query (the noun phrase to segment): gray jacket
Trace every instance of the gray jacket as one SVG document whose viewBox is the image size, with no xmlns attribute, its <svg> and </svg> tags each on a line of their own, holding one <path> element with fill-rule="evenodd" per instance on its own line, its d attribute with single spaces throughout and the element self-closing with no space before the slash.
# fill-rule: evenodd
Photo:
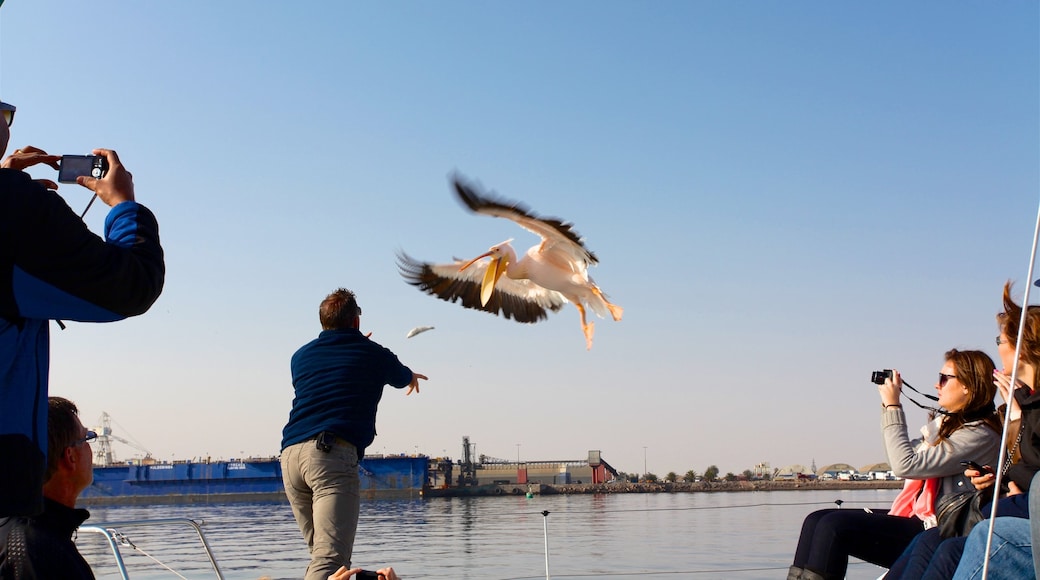
<svg viewBox="0 0 1040 580">
<path fill-rule="evenodd" d="M 978 421 L 968 423 L 954 432 L 939 445 L 929 445 L 919 448 L 922 438 L 911 440 L 908 433 L 905 414 L 901 408 L 891 408 L 883 411 L 881 419 L 881 430 L 889 463 L 895 476 L 910 479 L 942 478 L 939 497 L 946 494 L 973 490 L 970 480 L 963 475 L 965 468 L 959 464 L 961 460 L 973 460 L 983 465 L 999 466 L 1000 434 Z"/>
</svg>

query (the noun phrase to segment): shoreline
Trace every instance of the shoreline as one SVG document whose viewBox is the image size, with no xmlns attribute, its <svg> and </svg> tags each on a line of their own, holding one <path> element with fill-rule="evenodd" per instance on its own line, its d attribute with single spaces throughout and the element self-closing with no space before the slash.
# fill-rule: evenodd
<svg viewBox="0 0 1040 580">
<path fill-rule="evenodd" d="M 900 489 L 904 486 L 902 481 L 717 481 L 713 482 L 678 482 L 588 484 L 506 484 L 456 488 L 443 488 L 421 492 L 417 490 L 376 494 L 362 490 L 362 500 L 454 497 L 487 497 L 523 495 L 526 490 L 536 495 L 655 493 L 717 493 L 773 491 Z M 202 493 L 122 496 L 78 498 L 77 507 L 145 506 L 150 505 L 192 505 L 259 502 L 264 503 L 288 503 L 283 491 L 264 493 L 206 494 Z"/>
<path fill-rule="evenodd" d="M 672 493 L 774 491 L 893 489 L 901 489 L 904 484 L 902 480 L 893 481 L 754 481 L 678 482 L 583 484 L 543 484 L 541 493 L 546 495 L 553 494 L 600 494 L 623 493 Z"/>
</svg>

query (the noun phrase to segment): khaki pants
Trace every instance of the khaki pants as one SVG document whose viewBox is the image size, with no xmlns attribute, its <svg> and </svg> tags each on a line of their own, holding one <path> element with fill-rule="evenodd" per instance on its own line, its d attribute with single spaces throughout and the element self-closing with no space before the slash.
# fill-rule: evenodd
<svg viewBox="0 0 1040 580">
<path fill-rule="evenodd" d="M 325 580 L 341 566 L 350 567 L 352 551 L 360 508 L 358 459 L 356 447 L 339 439 L 329 452 L 319 451 L 313 439 L 287 447 L 281 454 L 282 476 L 286 494 L 297 522 L 307 544 L 312 558 L 306 573 L 305 580 Z"/>
</svg>

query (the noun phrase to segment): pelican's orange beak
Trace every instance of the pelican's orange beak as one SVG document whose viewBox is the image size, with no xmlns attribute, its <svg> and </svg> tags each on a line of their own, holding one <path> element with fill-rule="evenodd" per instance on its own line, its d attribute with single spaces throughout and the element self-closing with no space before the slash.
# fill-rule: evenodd
<svg viewBox="0 0 1040 580">
<path fill-rule="evenodd" d="M 466 263 L 459 268 L 459 273 L 465 270 L 471 266 L 476 262 L 485 257 L 489 256 L 493 253 L 489 251 L 481 255 L 480 255 Z"/>
<path fill-rule="evenodd" d="M 486 306 L 490 299 L 496 284 L 499 279 L 506 271 L 506 260 L 502 258 L 493 258 L 488 265 L 481 284 L 481 292 L 480 294 L 482 306 Z M 485 257 L 492 256 L 490 251 L 479 256 L 468 262 L 459 268 L 460 272 L 466 269 L 479 260 Z"/>
</svg>

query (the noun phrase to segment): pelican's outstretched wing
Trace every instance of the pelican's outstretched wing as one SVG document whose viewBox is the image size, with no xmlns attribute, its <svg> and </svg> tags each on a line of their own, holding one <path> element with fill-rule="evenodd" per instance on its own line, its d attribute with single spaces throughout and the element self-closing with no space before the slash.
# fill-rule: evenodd
<svg viewBox="0 0 1040 580">
<path fill-rule="evenodd" d="M 513 280 L 503 276 L 496 285 L 494 292 L 486 305 L 481 305 L 480 293 L 482 280 L 489 260 L 481 260 L 463 271 L 458 270 L 465 263 L 459 260 L 452 264 L 433 264 L 416 260 L 400 251 L 397 256 L 400 273 L 408 283 L 431 295 L 450 302 L 461 301 L 463 307 L 485 311 L 524 323 L 533 323 L 547 318 L 548 311 L 558 312 L 567 301 L 560 293 L 548 290 L 525 280 Z"/>
<path fill-rule="evenodd" d="M 543 218 L 536 215 L 520 203 L 496 198 L 489 194 L 481 194 L 477 186 L 468 182 L 458 174 L 454 174 L 451 179 L 454 188 L 461 202 L 474 213 L 509 219 L 522 227 L 543 238 L 542 247 L 544 251 L 563 251 L 576 260 L 593 265 L 598 263 L 596 256 L 583 244 L 582 237 L 573 229 L 573 225 L 556 218 Z"/>
</svg>

